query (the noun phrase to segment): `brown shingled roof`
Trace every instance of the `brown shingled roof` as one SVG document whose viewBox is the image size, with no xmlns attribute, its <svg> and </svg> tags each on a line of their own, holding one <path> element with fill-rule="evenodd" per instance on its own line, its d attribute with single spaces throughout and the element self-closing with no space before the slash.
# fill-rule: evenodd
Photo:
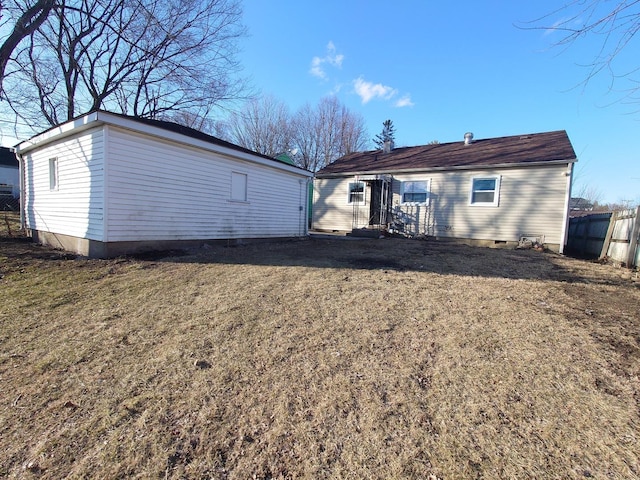
<svg viewBox="0 0 640 480">
<path fill-rule="evenodd" d="M 550 132 L 475 140 L 467 146 L 464 142 L 458 142 L 399 148 L 394 149 L 389 153 L 384 153 L 380 150 L 354 153 L 345 156 L 317 172 L 320 175 L 373 172 L 398 172 L 408 170 L 486 167 L 498 165 L 542 163 L 556 161 L 571 162 L 576 161 L 576 155 L 566 132 L 563 130 Z"/>
</svg>

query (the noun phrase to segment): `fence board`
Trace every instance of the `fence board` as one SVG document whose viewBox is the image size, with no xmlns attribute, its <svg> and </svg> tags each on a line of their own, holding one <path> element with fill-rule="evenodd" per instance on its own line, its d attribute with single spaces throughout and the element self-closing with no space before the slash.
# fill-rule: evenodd
<svg viewBox="0 0 640 480">
<path fill-rule="evenodd" d="M 639 248 L 640 242 L 640 206 L 639 208 L 611 213 L 600 213 L 571 218 L 569 224 L 569 232 L 567 244 L 567 252 L 581 256 L 601 259 L 606 257 L 625 264 L 629 267 L 638 266 L 640 254 Z"/>
</svg>

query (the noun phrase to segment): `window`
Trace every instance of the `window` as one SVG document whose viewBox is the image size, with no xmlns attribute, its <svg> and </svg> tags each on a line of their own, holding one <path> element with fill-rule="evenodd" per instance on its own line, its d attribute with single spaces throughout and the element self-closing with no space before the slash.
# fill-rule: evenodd
<svg viewBox="0 0 640 480">
<path fill-rule="evenodd" d="M 402 204 L 425 204 L 428 202 L 429 194 L 429 180 L 423 180 L 421 181 L 406 181 L 401 183 L 401 188 Z"/>
<path fill-rule="evenodd" d="M 49 172 L 50 190 L 58 190 L 58 158 L 49 158 Z"/>
<path fill-rule="evenodd" d="M 238 201 L 247 202 L 247 174 L 232 172 L 231 177 L 231 201 Z"/>
<path fill-rule="evenodd" d="M 348 202 L 350 204 L 354 203 L 359 204 L 365 204 L 365 186 L 364 182 L 353 182 L 349 183 L 349 187 Z"/>
<path fill-rule="evenodd" d="M 500 182 L 500 176 L 494 176 L 492 177 L 476 177 L 472 178 L 472 187 L 470 199 L 470 204 L 480 206 L 498 206 Z"/>
</svg>

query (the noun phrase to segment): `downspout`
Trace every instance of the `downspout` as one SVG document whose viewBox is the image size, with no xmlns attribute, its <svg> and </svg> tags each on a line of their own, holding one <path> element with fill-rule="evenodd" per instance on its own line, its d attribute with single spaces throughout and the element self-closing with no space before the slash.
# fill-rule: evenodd
<svg viewBox="0 0 640 480">
<path fill-rule="evenodd" d="M 16 149 L 12 148 L 18 162 L 19 166 L 19 189 L 20 187 L 19 198 L 20 227 L 22 230 L 26 230 L 26 223 L 24 201 L 25 190 L 24 167 L 24 159 L 22 154 L 18 153 Z"/>
<path fill-rule="evenodd" d="M 309 221 L 309 178 L 299 179 L 300 190 L 299 200 L 300 202 L 299 209 L 300 215 L 299 222 L 299 234 L 301 237 L 305 237 L 309 235 L 308 225 Z"/>
<path fill-rule="evenodd" d="M 567 179 L 566 193 L 564 205 L 564 218 L 561 236 L 561 242 L 559 246 L 559 253 L 562 254 L 564 253 L 564 248 L 567 243 L 568 239 L 569 213 L 569 209 L 571 194 L 572 180 L 573 166 L 573 162 L 568 164 L 568 170 L 565 174 Z"/>
<path fill-rule="evenodd" d="M 313 218 L 310 218 L 310 214 L 313 212 L 309 210 L 309 206 L 312 205 L 313 200 L 312 195 L 310 198 L 310 192 L 313 196 L 313 191 L 311 187 L 313 186 L 313 177 L 307 177 L 305 184 L 305 211 L 304 228 L 305 236 L 308 237 L 309 235 L 309 225 Z"/>
</svg>

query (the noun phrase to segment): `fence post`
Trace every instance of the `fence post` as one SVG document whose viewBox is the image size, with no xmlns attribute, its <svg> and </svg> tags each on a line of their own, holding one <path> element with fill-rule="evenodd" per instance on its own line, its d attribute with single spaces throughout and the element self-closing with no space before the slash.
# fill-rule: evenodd
<svg viewBox="0 0 640 480">
<path fill-rule="evenodd" d="M 627 268 L 632 268 L 635 258 L 636 250 L 638 243 L 638 237 L 640 233 L 640 206 L 638 206 L 635 213 L 635 217 L 633 220 L 633 226 L 630 240 L 629 245 L 629 249 L 627 253 L 627 263 L 626 261 Z"/>
<path fill-rule="evenodd" d="M 611 243 L 611 241 L 615 227 L 615 224 L 617 220 L 618 212 L 616 211 L 611 214 L 608 227 L 602 248 L 601 253 L 598 260 L 603 260 L 607 256 L 609 247 Z"/>
</svg>

